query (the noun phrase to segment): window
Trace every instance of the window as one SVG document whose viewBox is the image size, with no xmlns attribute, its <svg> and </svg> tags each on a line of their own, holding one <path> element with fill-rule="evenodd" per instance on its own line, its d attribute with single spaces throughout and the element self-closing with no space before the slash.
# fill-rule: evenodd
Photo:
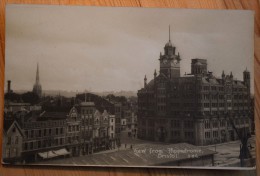
<svg viewBox="0 0 260 176">
<path fill-rule="evenodd" d="M 184 127 L 187 128 L 192 128 L 193 126 L 193 125 L 192 121 L 184 121 Z"/>
<path fill-rule="evenodd" d="M 41 137 L 41 130 L 38 130 L 38 137 Z"/>
<path fill-rule="evenodd" d="M 33 142 L 30 142 L 30 149 L 33 149 Z"/>
<path fill-rule="evenodd" d="M 38 141 L 38 148 L 41 148 L 41 141 Z"/>
<path fill-rule="evenodd" d="M 26 144 L 28 143 L 23 143 L 23 150 L 27 150 L 28 145 Z"/>
<path fill-rule="evenodd" d="M 207 121 L 205 121 L 205 129 L 209 129 L 210 127 L 210 123 L 207 119 Z"/>
<path fill-rule="evenodd" d="M 206 115 L 210 115 L 210 111 L 204 111 L 205 116 Z"/>
<path fill-rule="evenodd" d="M 180 137 L 181 135 L 180 136 L 180 131 L 175 131 L 174 135 L 175 133 L 175 136 Z"/>
<path fill-rule="evenodd" d="M 28 131 L 26 129 L 25 134 L 26 138 L 28 138 Z"/>
<path fill-rule="evenodd" d="M 10 156 L 10 149 L 8 147 L 6 150 L 6 157 L 9 158 Z"/>
<path fill-rule="evenodd" d="M 205 86 L 204 85 L 203 90 L 209 90 L 209 86 Z"/>
<path fill-rule="evenodd" d="M 216 86 L 212 86 L 211 89 L 212 90 L 216 91 L 214 90 L 216 90 Z"/>
<path fill-rule="evenodd" d="M 210 132 L 205 132 L 205 138 L 208 139 L 210 138 Z"/>
<path fill-rule="evenodd" d="M 193 136 L 193 132 L 185 132 L 184 134 L 185 138 L 192 138 Z"/>
<path fill-rule="evenodd" d="M 47 146 L 47 140 L 44 140 L 42 144 L 43 144 L 43 148 Z"/>
<path fill-rule="evenodd" d="M 17 132 L 16 131 L 16 128 L 15 127 L 12 129 L 13 133 Z"/>
<path fill-rule="evenodd" d="M 15 158 L 17 155 L 17 149 L 15 148 L 13 148 L 13 153 Z"/>
<path fill-rule="evenodd" d="M 225 125 L 225 120 L 221 120 L 221 124 L 220 122 L 221 127 L 224 127 Z"/>
<path fill-rule="evenodd" d="M 7 144 L 10 145 L 11 143 L 11 137 L 8 137 L 7 140 Z"/>
<path fill-rule="evenodd" d="M 171 125 L 173 126 L 171 127 L 178 128 L 180 127 L 180 121 L 178 120 L 174 120 L 170 122 L 173 123 Z"/>
<path fill-rule="evenodd" d="M 31 130 L 31 132 L 30 137 L 33 138 L 34 136 L 34 130 Z"/>
<path fill-rule="evenodd" d="M 58 142 L 59 139 L 55 139 L 55 145 L 58 145 L 59 144 L 59 140 Z"/>
<path fill-rule="evenodd" d="M 47 129 L 44 129 L 44 136 L 48 135 L 47 134 Z"/>
<path fill-rule="evenodd" d="M 248 125 L 249 123 L 249 119 L 247 119 L 245 120 Z"/>
<path fill-rule="evenodd" d="M 217 128 L 218 127 L 218 123 L 215 119 L 213 122 L 213 128 Z"/>
<path fill-rule="evenodd" d="M 15 144 L 18 144 L 18 140 L 19 140 L 18 136 L 15 136 Z"/>
<path fill-rule="evenodd" d="M 218 137 L 218 131 L 213 131 L 213 136 L 214 138 Z"/>
<path fill-rule="evenodd" d="M 204 103 L 204 107 L 208 107 L 206 108 L 210 107 L 210 103 Z"/>
</svg>

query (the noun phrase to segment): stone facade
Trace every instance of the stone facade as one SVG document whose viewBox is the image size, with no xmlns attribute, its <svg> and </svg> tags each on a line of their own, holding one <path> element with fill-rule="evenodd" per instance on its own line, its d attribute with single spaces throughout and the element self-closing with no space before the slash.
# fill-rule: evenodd
<svg viewBox="0 0 260 176">
<path fill-rule="evenodd" d="M 222 73 L 220 77 L 215 76 L 207 70 L 207 59 L 191 59 L 191 73 L 180 76 L 180 64 L 181 58 L 180 53 L 176 54 L 176 49 L 169 39 L 164 48 L 164 54 L 160 54 L 159 60 L 160 64 L 160 70 L 158 75 L 155 69 L 154 78 L 149 83 L 147 77 L 144 78 L 144 87 L 138 91 L 138 138 L 155 141 L 176 143 L 181 142 L 186 142 L 197 145 L 205 145 L 224 142 L 239 139 L 233 127 L 236 126 L 238 133 L 243 134 L 245 129 L 247 134 L 251 132 L 251 122 L 253 114 L 251 105 L 250 88 L 250 74 L 246 69 L 243 73 L 243 80 L 234 79 L 232 72 L 229 74 Z"/>
<path fill-rule="evenodd" d="M 77 156 L 86 155 L 105 150 L 113 149 L 121 143 L 116 132 L 116 118 L 119 117 L 116 110 L 108 112 L 105 108 L 101 108 L 91 101 L 81 101 L 71 107 L 72 108 L 59 108 L 63 111 L 57 111 L 58 109 L 54 111 L 43 111 L 36 109 L 29 110 L 28 108 L 24 108 L 24 104 L 15 104 L 15 108 L 6 107 L 4 118 L 5 118 L 4 143 L 4 154 L 3 158 L 4 162 L 31 162 L 45 159 L 49 159 L 58 157 Z M 120 114 L 120 105 L 118 110 Z"/>
<path fill-rule="evenodd" d="M 20 159 L 22 155 L 23 147 L 22 149 L 23 143 L 23 139 L 24 135 L 19 125 L 15 120 L 6 131 L 4 131 L 3 149 L 2 158 L 7 158 L 7 162 L 17 159 L 21 160 Z M 7 122 L 5 123 L 9 123 L 11 122 Z"/>
</svg>

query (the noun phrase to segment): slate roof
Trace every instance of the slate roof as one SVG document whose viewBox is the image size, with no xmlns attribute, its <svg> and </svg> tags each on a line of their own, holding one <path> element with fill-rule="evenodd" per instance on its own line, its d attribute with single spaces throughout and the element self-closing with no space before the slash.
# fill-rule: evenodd
<svg viewBox="0 0 260 176">
<path fill-rule="evenodd" d="M 52 120 L 59 120 L 66 119 L 68 114 L 67 112 L 43 112 L 37 119 L 37 121 Z"/>
<path fill-rule="evenodd" d="M 235 80 L 234 82 L 233 80 L 233 85 L 236 85 L 240 87 L 246 87 L 242 81 L 239 81 Z"/>
</svg>

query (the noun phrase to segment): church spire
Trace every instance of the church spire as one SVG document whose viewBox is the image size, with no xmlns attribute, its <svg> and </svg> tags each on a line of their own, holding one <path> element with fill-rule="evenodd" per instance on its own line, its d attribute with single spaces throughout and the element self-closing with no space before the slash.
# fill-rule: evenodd
<svg viewBox="0 0 260 176">
<path fill-rule="evenodd" d="M 169 42 L 171 42 L 170 31 L 170 24 L 169 27 Z"/>
<path fill-rule="evenodd" d="M 41 83 L 39 81 L 39 64 L 37 62 L 37 66 L 36 77 L 36 84 L 37 84 Z"/>
<path fill-rule="evenodd" d="M 169 24 L 169 41 L 166 43 L 165 48 L 167 48 L 171 47 L 172 49 L 173 46 L 171 42 L 171 29 Z"/>
<path fill-rule="evenodd" d="M 146 87 L 147 83 L 147 78 L 145 74 L 144 81 L 144 87 Z"/>
<path fill-rule="evenodd" d="M 33 87 L 33 92 L 36 93 L 40 98 L 42 93 L 42 88 L 40 84 L 39 71 L 39 64 L 37 63 L 36 77 L 36 81 Z"/>
</svg>

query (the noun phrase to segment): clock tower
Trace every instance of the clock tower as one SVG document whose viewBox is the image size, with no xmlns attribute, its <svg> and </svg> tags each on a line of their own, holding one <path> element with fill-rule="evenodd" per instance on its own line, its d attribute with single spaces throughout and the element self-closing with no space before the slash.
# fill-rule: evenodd
<svg viewBox="0 0 260 176">
<path fill-rule="evenodd" d="M 171 42 L 170 35 L 170 25 L 169 27 L 169 40 L 166 44 L 164 48 L 164 54 L 160 53 L 160 59 L 159 57 L 160 65 L 160 73 L 162 73 L 169 78 L 180 77 L 180 56 L 178 52 L 177 56 L 175 53 L 176 47 L 173 46 Z"/>
</svg>

